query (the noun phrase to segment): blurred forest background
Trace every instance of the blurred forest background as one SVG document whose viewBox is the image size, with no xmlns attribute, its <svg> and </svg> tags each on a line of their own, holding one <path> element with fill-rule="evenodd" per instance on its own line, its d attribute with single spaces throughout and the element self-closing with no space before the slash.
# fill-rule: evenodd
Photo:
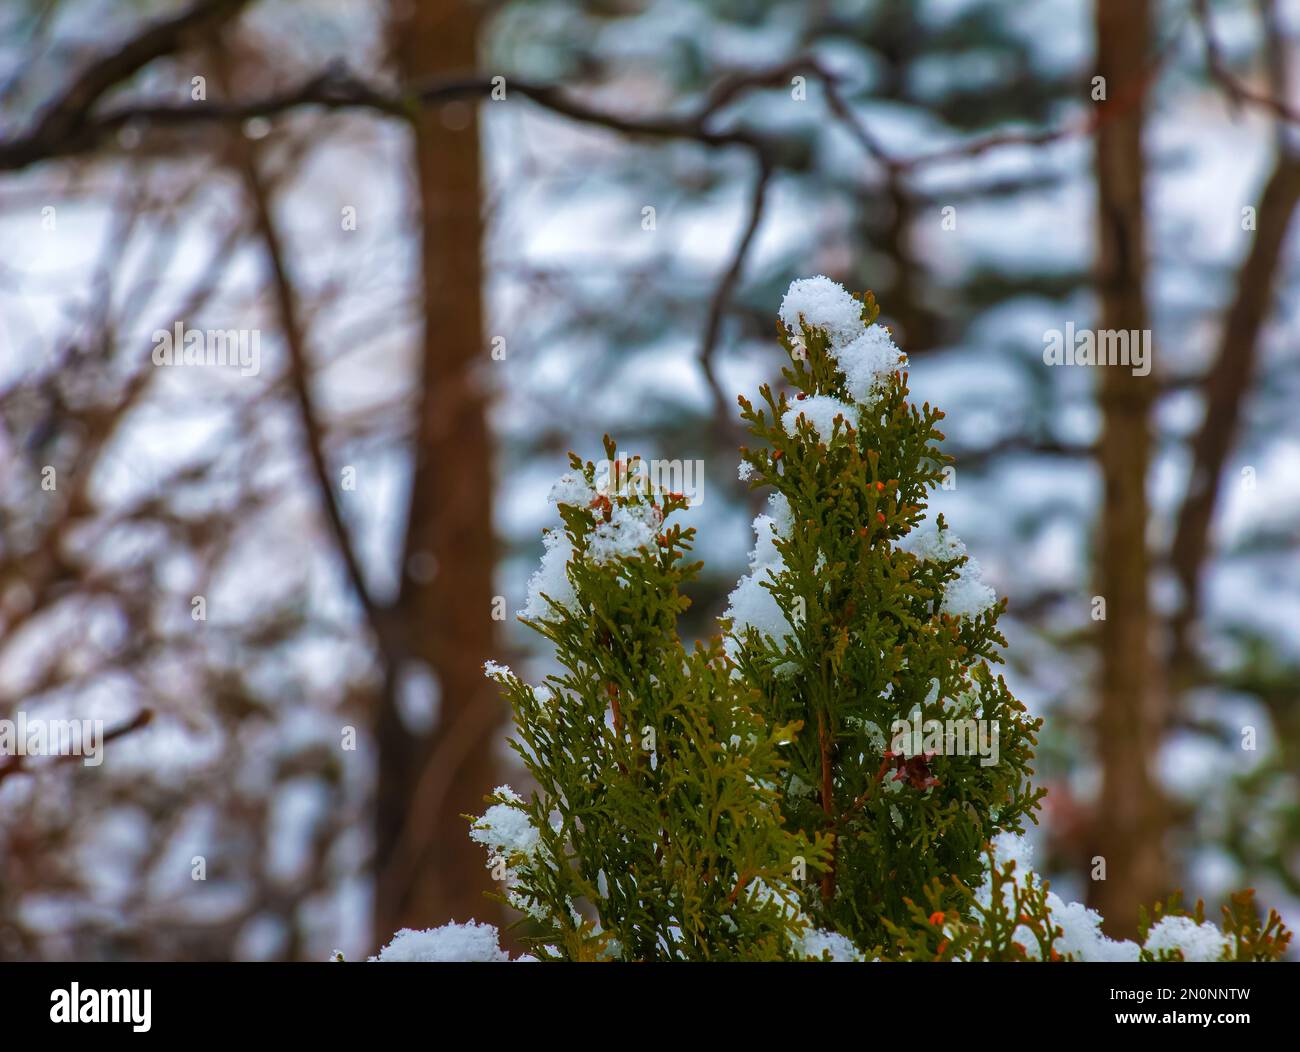
<svg viewBox="0 0 1300 1052">
<path fill-rule="evenodd" d="M 956 473 L 936 501 L 1008 603 L 1008 678 L 1045 724 L 1037 777 L 1051 791 L 1034 842 L 1059 891 L 1102 908 L 1114 935 L 1132 928 L 1138 907 L 1178 887 L 1212 906 L 1243 884 L 1300 923 L 1300 364 L 1296 356 L 1300 270 L 1300 5 L 1284 0 L 392 0 L 8 0 L 0 9 L 0 716 L 100 717 L 114 734 L 102 766 L 0 759 L 0 959 L 310 959 L 371 953 L 398 927 L 503 917 L 464 819 L 502 781 L 526 789 L 505 745 L 506 710 L 480 668 L 489 656 L 539 673 L 547 658 L 514 621 L 549 518 L 544 496 L 570 448 L 597 459 L 603 432 L 643 455 L 704 462 L 704 500 L 693 512 L 705 564 L 690 629 L 705 634 L 745 565 L 756 500 L 737 479 L 735 396 L 777 376 L 774 315 L 790 279 L 820 273 L 876 295 L 912 365 L 913 396 L 943 406 Z M 1044 334 L 1067 326 L 1153 330 L 1151 373 L 1044 365 Z M 155 367 L 152 333 L 176 326 L 258 332 L 261 370 Z"/>
</svg>

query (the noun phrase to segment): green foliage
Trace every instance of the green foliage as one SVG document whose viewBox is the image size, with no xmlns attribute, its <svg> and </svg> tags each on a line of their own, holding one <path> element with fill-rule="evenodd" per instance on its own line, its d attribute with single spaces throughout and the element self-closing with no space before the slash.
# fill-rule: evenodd
<svg viewBox="0 0 1300 1052">
<path fill-rule="evenodd" d="M 626 493 L 600 494 L 588 506 L 559 505 L 574 556 L 568 567 L 576 598 L 569 607 L 550 600 L 550 614 L 529 623 L 552 642 L 563 671 L 535 690 L 510 673 L 498 673 L 514 710 L 517 733 L 513 743 L 539 787 L 530 804 L 517 803 L 541 835 L 536 850 L 505 858 L 510 898 L 542 925 L 541 955 L 580 960 L 609 956 L 631 959 L 776 959 L 800 927 L 792 918 L 797 902 L 786 884 L 799 860 L 819 867 L 827 856 L 825 837 L 792 832 L 781 821 L 778 790 L 782 746 L 795 738 L 798 723 L 766 721 L 753 705 L 752 692 L 732 679 L 719 642 L 687 652 L 676 633 L 676 619 L 688 604 L 679 589 L 699 568 L 686 560 L 694 533 L 667 521 L 685 502 L 642 485 L 634 463 L 617 466 L 628 482 Z M 601 563 L 586 558 L 597 526 L 610 524 L 619 508 L 661 524 L 652 549 Z M 573 469 L 585 489 L 595 494 L 595 465 L 573 458 Z M 584 902 L 595 918 L 584 918 L 574 907 Z"/>
<path fill-rule="evenodd" d="M 537 785 L 527 802 L 502 786 L 470 834 L 486 846 L 505 901 L 527 915 L 535 955 L 548 960 L 769 960 L 797 958 L 931 960 L 1179 959 L 1184 951 L 1248 960 L 1277 959 L 1290 937 L 1274 913 L 1261 924 L 1246 894 L 1226 908 L 1222 934 L 1169 902 L 1143 927 L 1143 945 L 1104 938 L 1097 913 L 1062 901 L 1029 869 L 1027 848 L 1016 839 L 1044 793 L 1029 783 L 1037 723 L 993 671 L 1005 642 L 995 625 L 1002 609 L 940 517 L 926 522 L 927 498 L 946 476 L 938 409 L 910 404 L 903 358 L 875 323 L 874 301 L 857 302 L 831 304 L 838 332 L 806 322 L 779 335 L 791 360 L 780 395 L 764 386 L 760 408 L 741 398 L 742 415 L 760 446 L 742 451 L 742 476 L 772 491 L 772 515 L 756 519 L 757 545 L 718 635 L 687 650 L 677 625 L 689 602 L 681 590 L 701 569 L 689 559 L 695 532 L 672 521 L 687 499 L 653 487 L 639 460 L 620 461 L 608 436 L 601 466 L 574 456 L 552 495 L 562 521 L 533 580 L 524 621 L 553 644 L 558 670 L 535 688 L 493 662 L 486 667 L 511 702 L 516 730 L 512 743 Z M 853 342 L 859 306 L 865 341 Z"/>
<path fill-rule="evenodd" d="M 892 959 L 915 961 L 1059 961 L 1066 958 L 1052 946 L 1061 931 L 1052 920 L 1047 882 L 1024 880 L 1015 861 L 1000 865 L 990 849 L 986 862 L 987 877 L 980 895 L 961 885 L 935 878 L 923 890 L 921 899 L 925 907 L 911 902 L 908 924 L 885 923 L 893 944 L 885 954 Z"/>
<path fill-rule="evenodd" d="M 742 452 L 755 486 L 769 485 L 787 501 L 793 523 L 789 537 L 774 541 L 784 565 L 771 590 L 795 630 L 788 647 L 748 629 L 735 657 L 744 677 L 764 698 L 770 719 L 801 722 L 810 729 L 789 754 L 793 784 L 815 787 L 814 793 L 786 796 L 785 811 L 795 829 L 832 836 L 832 864 L 810 909 L 820 922 L 867 946 L 883 939 L 887 922 L 903 923 L 909 915 L 908 899 L 937 876 L 975 882 L 982 872 L 982 848 L 998 831 L 1019 829 L 1043 792 L 1028 785 L 1036 725 L 990 668 L 1005 641 L 995 628 L 1000 604 L 976 616 L 953 617 L 939 610 L 946 585 L 957 577 L 965 556 L 933 563 L 903 549 L 898 542 L 921 523 L 929 492 L 941 484 L 947 459 L 938 449 L 940 410 L 908 403 L 905 375 L 896 372 L 886 379 L 882 394 L 824 441 L 802 416 L 791 431 L 783 422 L 802 399 L 820 396 L 848 397 L 825 333 L 805 327 L 799 342 L 780 334 L 793 366 L 783 371 L 795 399 L 762 388 L 763 410 L 741 399 L 743 417 L 766 448 Z M 908 764 L 889 747 L 895 722 L 955 719 L 980 719 L 998 727 L 999 761 L 984 767 L 977 756 L 921 755 Z M 868 297 L 863 320 L 875 321 L 875 303 Z"/>
<path fill-rule="evenodd" d="M 1244 889 L 1231 895 L 1230 903 L 1221 907 L 1222 919 L 1221 928 L 1228 945 L 1223 959 L 1241 962 L 1278 961 L 1285 955 L 1293 933 L 1283 924 L 1279 915 L 1271 909 L 1262 921 L 1254 901 L 1254 889 Z M 1144 944 L 1148 943 L 1150 931 L 1164 918 L 1173 917 L 1189 918 L 1199 925 L 1206 923 L 1204 902 L 1199 899 L 1191 911 L 1180 907 L 1181 896 L 1174 894 L 1163 903 L 1156 903 L 1150 912 L 1140 908 L 1139 937 Z M 1143 961 L 1183 961 L 1181 951 L 1155 951 L 1144 947 Z"/>
<path fill-rule="evenodd" d="M 910 961 L 1065 961 L 1088 960 L 1175 962 L 1187 959 L 1178 944 L 1212 946 L 1214 954 L 1195 958 L 1242 962 L 1278 961 L 1284 956 L 1292 936 L 1274 910 L 1262 922 L 1249 889 L 1235 894 L 1222 909 L 1223 920 L 1219 929 L 1207 923 L 1202 901 L 1191 911 L 1180 908 L 1178 895 L 1142 914 L 1138 943 L 1109 941 L 1099 932 L 1100 916 L 1076 904 L 1067 906 L 1050 890 L 1050 886 L 1016 860 L 1002 860 L 992 847 L 986 857 L 984 882 L 974 890 L 935 878 L 923 891 L 906 924 L 886 923 L 891 942 L 876 952 L 883 959 Z M 1162 921 L 1185 920 L 1173 938 L 1153 937 Z M 958 894 L 958 908 L 952 908 L 954 889 Z"/>
</svg>

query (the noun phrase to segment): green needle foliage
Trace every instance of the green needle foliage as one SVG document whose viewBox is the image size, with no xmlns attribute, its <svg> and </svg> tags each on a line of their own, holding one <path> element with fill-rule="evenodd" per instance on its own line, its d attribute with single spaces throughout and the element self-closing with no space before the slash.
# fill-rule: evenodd
<svg viewBox="0 0 1300 1052">
<path fill-rule="evenodd" d="M 547 610 L 528 622 L 552 642 L 563 671 L 535 690 L 501 667 L 492 667 L 514 709 L 517 735 L 513 743 L 539 787 L 529 805 L 500 793 L 497 805 L 522 810 L 537 841 L 494 841 L 492 810 L 475 832 L 496 854 L 513 903 L 542 923 L 542 955 L 576 959 L 780 959 L 799 932 L 796 894 L 787 883 L 795 865 L 824 865 L 827 838 L 816 830 L 805 835 L 785 827 L 780 810 L 781 754 L 799 731 L 798 723 L 765 720 L 753 692 L 732 677 L 719 640 L 688 652 L 677 635 L 676 620 L 689 603 L 679 590 L 700 568 L 686 561 L 694 531 L 667 522 L 686 502 L 678 495 L 654 492 L 634 462 L 614 464 L 616 479 L 597 483 L 595 465 L 574 458 L 568 491 L 557 499 L 565 534 L 560 552 L 568 551 L 566 601 L 541 593 Z M 573 906 L 586 902 L 594 916 L 584 918 Z M 614 462 L 614 444 L 607 439 L 608 465 Z"/>
<path fill-rule="evenodd" d="M 523 912 L 536 957 L 555 960 L 901 959 L 1022 960 L 1274 959 L 1290 937 L 1274 913 L 1262 924 L 1247 896 L 1234 899 L 1221 930 L 1171 903 L 1156 911 L 1139 944 L 1105 939 L 1097 913 L 1059 899 L 1031 870 L 1022 832 L 1043 794 L 1029 783 L 1037 727 L 994 670 L 1005 641 L 996 628 L 1003 607 L 940 516 L 926 519 L 928 497 L 951 469 L 941 449 L 940 410 L 909 403 L 905 359 L 876 321 L 877 307 L 818 277 L 793 284 L 783 306 L 779 338 L 790 359 L 780 395 L 764 386 L 759 407 L 739 400 L 756 448 L 742 450 L 741 477 L 770 491 L 770 512 L 755 519 L 757 544 L 716 637 L 687 650 L 677 631 L 688 602 L 680 590 L 701 568 L 689 559 L 695 532 L 672 521 L 688 500 L 656 488 L 639 459 L 619 460 L 608 436 L 601 465 L 577 458 L 550 494 L 562 524 L 550 532 L 522 619 L 552 643 L 559 670 L 536 687 L 489 661 L 513 708 L 516 749 L 536 784 L 527 801 L 501 786 L 470 835 L 485 846 L 504 901 Z M 435 932 L 403 932 L 379 959 L 437 959 L 484 942 L 486 926 L 452 924 Z M 483 959 L 502 959 L 490 939 Z"/>
<path fill-rule="evenodd" d="M 941 484 L 948 459 L 938 449 L 940 410 L 909 404 L 905 373 L 888 372 L 869 405 L 853 405 L 827 332 L 804 324 L 801 332 L 779 334 L 793 364 L 783 372 L 793 396 L 762 389 L 763 409 L 741 400 L 743 418 L 764 448 L 741 451 L 754 486 L 771 486 L 788 512 L 788 535 L 774 537 L 782 568 L 770 588 L 793 632 L 780 642 L 749 626 L 737 639 L 736 661 L 746 681 L 762 694 L 766 716 L 809 728 L 788 753 L 791 784 L 812 790 L 785 794 L 785 815 L 794 829 L 831 836 L 831 860 L 812 908 L 822 923 L 847 935 L 858 945 L 875 946 L 886 938 L 885 924 L 907 918 L 909 898 L 936 876 L 976 882 L 983 871 L 983 847 L 999 832 L 1019 829 L 1043 792 L 1029 788 L 1035 724 L 991 669 L 1005 641 L 995 627 L 1001 604 L 957 617 L 944 610 L 945 588 L 961 577 L 964 555 L 929 562 L 899 544 L 921 524 L 930 491 Z M 908 757 L 888 747 L 899 720 L 925 727 L 969 720 L 996 729 L 999 761 L 982 766 L 980 755 L 946 755 L 943 748 Z M 833 397 L 848 408 L 826 436 L 798 411 L 802 401 Z M 862 307 L 864 323 L 874 323 L 877 310 L 870 296 Z"/>
</svg>

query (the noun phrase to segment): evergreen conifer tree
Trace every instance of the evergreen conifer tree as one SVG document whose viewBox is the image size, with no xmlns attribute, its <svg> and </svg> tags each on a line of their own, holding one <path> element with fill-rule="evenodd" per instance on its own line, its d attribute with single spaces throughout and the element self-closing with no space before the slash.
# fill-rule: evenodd
<svg viewBox="0 0 1300 1052">
<path fill-rule="evenodd" d="M 688 651 L 678 633 L 694 532 L 670 521 L 687 499 L 655 488 L 639 459 L 619 459 L 608 436 L 600 465 L 576 458 L 549 495 L 560 515 L 520 616 L 552 643 L 560 670 L 535 687 L 491 661 L 486 673 L 501 684 L 514 710 L 514 746 L 537 785 L 528 801 L 502 786 L 469 834 L 484 846 L 505 900 L 530 918 L 537 958 L 563 960 L 883 960 L 1265 960 L 1280 957 L 1290 936 L 1274 912 L 1261 923 L 1247 892 L 1225 907 L 1222 928 L 1169 900 L 1144 921 L 1141 945 L 1103 937 L 1098 913 L 1060 899 L 1032 870 L 1023 832 L 1043 793 L 1030 785 L 1035 722 L 993 670 L 1005 641 L 995 626 L 1003 605 L 941 516 L 927 517 L 927 498 L 945 475 L 939 409 L 909 403 L 905 357 L 877 321 L 876 304 L 820 277 L 794 282 L 781 305 L 779 338 L 790 358 L 784 393 L 762 388 L 759 408 L 741 398 L 742 416 L 761 445 L 742 451 L 741 478 L 770 490 L 769 513 L 757 516 L 750 570 L 733 591 L 720 634 Z M 472 923 L 398 935 L 377 959 L 505 959 L 490 928 Z"/>
<path fill-rule="evenodd" d="M 771 486 L 773 515 L 759 517 L 753 570 L 732 596 L 729 642 L 742 678 L 761 694 L 768 718 L 801 722 L 806 729 L 790 749 L 784 812 L 793 829 L 830 836 L 830 857 L 814 909 L 823 922 L 868 947 L 885 940 L 885 921 L 903 922 L 917 889 L 939 876 L 975 883 L 982 873 L 984 847 L 998 832 L 1020 830 L 1039 796 L 1028 780 L 1035 725 L 990 667 L 1004 642 L 995 625 L 1001 606 L 943 519 L 925 520 L 928 492 L 941 483 L 946 460 L 938 447 L 940 410 L 908 403 L 903 357 L 877 320 L 874 300 L 859 301 L 824 277 L 794 283 L 782 306 L 780 336 L 793 364 L 783 373 L 794 397 L 762 389 L 763 408 L 742 400 L 742 415 L 763 447 L 743 453 L 742 473 L 756 486 Z"/>
</svg>

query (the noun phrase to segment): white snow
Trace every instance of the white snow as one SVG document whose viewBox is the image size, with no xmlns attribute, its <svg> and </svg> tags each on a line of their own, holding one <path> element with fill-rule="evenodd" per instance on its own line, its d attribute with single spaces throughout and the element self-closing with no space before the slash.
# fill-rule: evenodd
<svg viewBox="0 0 1300 1052">
<path fill-rule="evenodd" d="M 729 604 L 724 616 L 732 620 L 732 634 L 738 637 L 743 636 L 749 628 L 754 628 L 779 644 L 793 630 L 772 593 L 763 586 L 763 582 L 774 580 L 781 567 L 772 566 L 742 577 L 729 597 Z"/>
<path fill-rule="evenodd" d="M 783 558 L 774 543 L 779 535 L 777 521 L 771 516 L 761 513 L 752 521 L 756 537 L 756 547 L 750 554 L 750 572 L 741 578 L 729 597 L 728 606 L 723 616 L 732 620 L 732 629 L 726 643 L 728 652 L 734 654 L 738 646 L 735 640 L 752 627 L 780 644 L 793 629 L 777 601 L 764 582 L 773 582 L 785 569 Z M 782 513 L 773 500 L 774 512 Z M 788 518 L 789 510 L 787 504 L 783 513 Z"/>
<path fill-rule="evenodd" d="M 862 312 L 863 304 L 857 300 L 841 285 L 824 276 L 796 280 L 791 283 L 780 307 L 779 316 L 786 329 L 796 336 L 801 334 L 800 320 L 810 328 L 822 329 L 827 333 L 833 350 L 846 346 L 861 334 L 863 327 Z"/>
<path fill-rule="evenodd" d="M 1054 942 L 1052 948 L 1063 956 L 1071 954 L 1076 961 L 1138 961 L 1140 952 L 1138 945 L 1131 941 L 1113 941 L 1101 932 L 1102 915 L 1080 903 L 1067 903 L 1054 892 L 1048 891 L 1047 898 L 1050 924 L 1061 929 L 1062 933 Z M 1024 836 L 1004 831 L 991 841 L 995 863 L 1000 869 L 1014 861 L 1013 883 L 1022 889 L 1040 885 L 1039 877 L 1032 867 L 1032 847 Z M 1013 939 L 1021 944 L 1030 958 L 1036 959 L 1039 954 L 1038 943 L 1028 928 L 1021 925 L 1013 935 Z M 976 890 L 976 901 L 986 908 L 991 903 L 992 876 L 986 876 L 985 882 Z M 1008 884 L 1003 891 L 1005 908 L 1013 908 L 1014 892 Z"/>
<path fill-rule="evenodd" d="M 616 504 L 612 507 L 609 522 L 600 521 L 593 530 L 588 545 L 588 555 L 596 565 L 602 565 L 621 557 L 631 557 L 654 545 L 661 521 L 661 512 L 650 504 Z"/>
<path fill-rule="evenodd" d="M 1015 833 L 1005 832 L 993 838 L 990 845 L 993 850 L 995 866 L 1001 870 L 1011 863 L 1015 863 L 1012 879 L 1013 885 L 1024 888 L 1036 880 L 1032 868 L 1032 847 L 1025 837 Z M 984 881 L 975 891 L 976 901 L 987 910 L 992 900 L 992 876 L 987 874 Z M 1013 901 L 1013 889 L 1010 883 L 1003 887 L 1004 902 L 1009 908 Z"/>
<path fill-rule="evenodd" d="M 786 887 L 775 888 L 760 878 L 751 882 L 747 891 L 756 904 L 775 903 L 784 918 L 801 924 L 801 931 L 791 939 L 791 946 L 796 956 L 821 960 L 827 959 L 823 954 L 828 954 L 831 962 L 858 962 L 865 958 L 850 939 L 837 932 L 817 928 L 806 914 L 796 904 L 798 896 Z"/>
<path fill-rule="evenodd" d="M 1049 891 L 1047 898 L 1051 923 L 1061 928 L 1062 933 L 1053 944 L 1053 948 L 1062 955 L 1071 955 L 1076 961 L 1091 962 L 1109 961 L 1116 962 L 1137 962 L 1140 950 L 1137 944 L 1129 940 L 1117 941 L 1109 939 L 1099 929 L 1103 919 L 1098 912 L 1076 902 L 1066 903 L 1054 892 Z"/>
<path fill-rule="evenodd" d="M 753 521 L 753 529 L 755 533 L 755 547 L 749 554 L 751 570 L 772 567 L 784 568 L 781 555 L 776 546 L 776 540 L 783 535 L 778 531 L 775 519 L 768 514 L 759 514 Z"/>
<path fill-rule="evenodd" d="M 793 513 L 788 500 L 785 495 L 779 492 L 773 492 L 769 497 L 770 516 L 772 521 L 771 530 L 777 535 L 783 538 L 789 538 L 793 529 Z"/>
<path fill-rule="evenodd" d="M 486 678 L 499 682 L 503 682 L 513 675 L 512 671 L 508 665 L 502 664 L 493 660 L 489 660 L 485 662 L 483 667 Z"/>
<path fill-rule="evenodd" d="M 485 846 L 494 855 L 508 860 L 516 854 L 533 855 L 539 843 L 539 832 L 526 812 L 513 804 L 523 802 L 508 786 L 501 786 L 493 794 L 504 798 L 511 802 L 494 804 L 471 826 L 470 839 Z"/>
<path fill-rule="evenodd" d="M 463 962 L 492 963 L 509 962 L 509 956 L 500 948 L 497 927 L 472 920 L 464 924 L 450 923 L 439 928 L 423 930 L 403 929 L 397 932 L 389 943 L 370 961 L 387 962 Z"/>
<path fill-rule="evenodd" d="M 571 611 L 576 608 L 576 595 L 567 574 L 567 564 L 573 552 L 572 545 L 564 529 L 551 529 L 544 534 L 545 551 L 539 567 L 529 579 L 526 605 L 519 615 L 531 619 L 548 619 L 554 617 L 554 610 L 544 597 L 549 598 L 562 607 Z"/>
<path fill-rule="evenodd" d="M 851 398 L 859 404 L 867 404 L 882 392 L 890 376 L 908 363 L 906 357 L 894 343 L 888 331 L 880 324 L 873 324 L 843 349 L 835 353 L 838 366 L 845 375 L 847 388 Z"/>
<path fill-rule="evenodd" d="M 840 933 L 810 927 L 795 943 L 795 951 L 804 957 L 835 962 L 861 962 L 865 958 L 850 939 Z"/>
<path fill-rule="evenodd" d="M 866 405 L 879 395 L 891 374 L 906 364 L 907 358 L 894 343 L 890 334 L 882 325 L 865 326 L 862 317 L 863 305 L 837 283 L 823 276 L 793 281 L 783 300 L 780 310 L 780 319 L 799 347 L 803 347 L 801 321 L 809 327 L 824 330 L 828 336 L 830 353 L 845 376 L 847 389 L 854 402 Z M 817 429 L 827 438 L 831 428 L 827 427 Z"/>
<path fill-rule="evenodd" d="M 834 422 L 837 417 L 842 417 L 844 422 L 841 426 L 842 433 L 845 425 L 857 427 L 857 412 L 855 407 L 830 395 L 815 395 L 796 401 L 782 417 L 782 424 L 786 431 L 795 434 L 797 418 L 801 416 L 807 420 L 822 442 L 830 443 L 834 428 Z"/>
<path fill-rule="evenodd" d="M 975 616 L 991 608 L 998 601 L 995 591 L 983 582 L 981 568 L 976 560 L 968 557 L 966 562 L 958 568 L 956 577 L 946 583 L 941 611 L 952 616 Z M 902 539 L 899 547 L 925 561 L 946 562 L 967 555 L 966 546 L 950 527 L 940 531 L 934 521 L 925 521 Z"/>
<path fill-rule="evenodd" d="M 1144 948 L 1158 955 L 1163 951 L 1180 950 L 1185 961 L 1211 962 L 1219 960 L 1232 947 L 1228 937 L 1215 925 L 1209 922 L 1198 924 L 1191 917 L 1169 916 L 1162 919 L 1150 929 Z"/>
<path fill-rule="evenodd" d="M 583 508 L 588 507 L 596 495 L 584 479 L 572 472 L 567 472 L 558 479 L 549 492 L 547 500 L 556 505 L 564 504 Z"/>
<path fill-rule="evenodd" d="M 945 595 L 941 610 L 953 617 L 974 617 L 993 607 L 997 601 L 996 592 L 982 581 L 980 564 L 975 559 L 969 559 L 958 571 L 957 577 L 945 585 Z"/>
</svg>

